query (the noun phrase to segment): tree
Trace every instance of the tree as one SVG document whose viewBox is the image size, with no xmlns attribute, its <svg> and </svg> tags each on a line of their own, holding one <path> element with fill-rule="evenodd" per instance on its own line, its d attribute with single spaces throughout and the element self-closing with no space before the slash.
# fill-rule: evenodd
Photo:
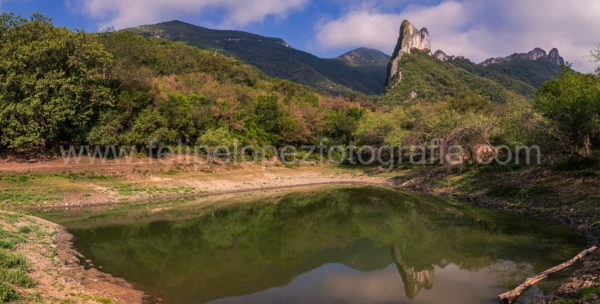
<svg viewBox="0 0 600 304">
<path fill-rule="evenodd" d="M 592 55 L 594 60 L 598 65 L 597 70 L 596 68 L 596 72 L 599 76 L 600 74 L 600 45 L 598 45 L 597 48 L 592 51 Z"/>
<path fill-rule="evenodd" d="M 279 98 L 275 95 L 259 95 L 256 100 L 255 112 L 256 118 L 256 124 L 270 135 L 272 144 L 279 145 L 296 143 L 300 130 L 297 121 L 292 118 L 287 111 L 285 111 L 279 103 Z"/>
<path fill-rule="evenodd" d="M 219 127 L 221 128 L 207 130 L 204 134 L 199 137 L 196 143 L 197 145 L 204 146 L 208 147 L 212 153 L 218 147 L 225 147 L 231 150 L 234 145 L 234 136 L 232 135 L 227 127 Z"/>
<path fill-rule="evenodd" d="M 590 74 L 581 74 L 565 68 L 559 77 L 544 84 L 536 94 L 535 108 L 541 112 L 550 122 L 549 128 L 553 136 L 558 140 L 561 150 L 567 153 L 579 153 L 582 149 L 587 156 L 593 147 L 600 142 L 600 80 L 598 76 Z"/>
<path fill-rule="evenodd" d="M 0 146 L 10 149 L 26 149 L 43 150 L 57 144 L 68 140 L 75 143 L 84 141 L 90 123 L 101 108 L 112 103 L 112 94 L 106 83 L 106 72 L 111 62 L 111 56 L 97 43 L 93 41 L 82 31 L 72 32 L 64 28 L 57 28 L 52 25 L 51 20 L 37 13 L 26 19 L 10 14 L 3 13 L 0 18 Z"/>
</svg>

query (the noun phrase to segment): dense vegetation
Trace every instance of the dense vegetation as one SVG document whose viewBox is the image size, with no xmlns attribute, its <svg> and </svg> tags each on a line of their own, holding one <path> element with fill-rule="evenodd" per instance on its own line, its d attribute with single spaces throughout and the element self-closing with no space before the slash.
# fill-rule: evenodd
<svg viewBox="0 0 600 304">
<path fill-rule="evenodd" d="M 4 13 L 0 20 L 0 153 L 51 153 L 60 145 L 134 145 L 139 149 L 147 149 L 148 145 L 205 145 L 209 147 L 253 144 L 257 145 L 316 144 L 324 137 L 335 143 L 347 143 L 353 140 L 361 144 L 425 146 L 435 140 L 441 140 L 446 145 L 461 144 L 469 153 L 482 146 L 535 144 L 541 146 L 546 154 L 591 156 L 600 144 L 600 87 L 598 76 L 579 74 L 566 68 L 557 78 L 544 84 L 535 96 L 531 96 L 532 86 L 492 71 L 484 71 L 467 61 L 441 62 L 419 51 L 403 56 L 401 62 L 403 79 L 398 85 L 390 86 L 375 106 L 360 94 L 347 94 L 343 97 L 334 97 L 286 80 L 268 78 L 254 67 L 212 51 L 199 49 L 180 42 L 138 36 L 129 31 L 88 34 L 54 27 L 49 19 L 37 14 L 28 20 Z M 337 60 L 356 66 L 382 59 L 358 52 Z"/>
<path fill-rule="evenodd" d="M 548 80 L 536 93 L 533 85 L 515 79 L 509 74 L 480 66 L 461 58 L 451 60 L 447 62 L 438 61 L 426 53 L 414 49 L 411 54 L 404 54 L 400 62 L 402 81 L 397 84 L 390 84 L 378 101 L 379 106 L 375 113 L 370 113 L 361 121 L 355 137 L 362 143 L 397 145 L 431 145 L 433 140 L 439 140 L 447 145 L 459 144 L 469 152 L 482 146 L 508 145 L 512 147 L 520 145 L 539 145 L 546 155 L 553 156 L 573 154 L 588 158 L 600 145 L 598 134 L 600 130 L 600 81 L 598 76 L 578 73 L 565 66 L 555 79 L 550 76 L 558 66 L 546 60 L 531 64 L 535 66 L 554 66 L 547 76 L 534 68 L 530 72 Z"/>
<path fill-rule="evenodd" d="M 45 149 L 62 139 L 82 140 L 86 130 L 92 122 L 95 115 L 101 108 L 112 104 L 112 98 L 106 78 L 106 69 L 111 59 L 110 55 L 90 36 L 80 32 L 72 32 L 63 28 L 55 28 L 50 24 L 50 20 L 40 15 L 33 15 L 29 22 L 4 13 L 0 18 L 0 135 L 0 147 L 12 149 L 35 147 Z"/>
<path fill-rule="evenodd" d="M 0 53 L 0 131 L 2 138 L 0 149 L 5 152 L 36 151 L 47 153 L 61 144 L 126 145 L 148 146 L 151 141 L 155 145 L 200 144 L 238 140 L 240 144 L 299 144 L 316 142 L 325 136 L 337 142 L 351 137 L 354 126 L 365 110 L 359 103 L 368 104 L 359 94 L 344 98 L 318 94 L 313 90 L 286 80 L 268 78 L 255 68 L 214 52 L 202 50 L 183 44 L 152 38 L 143 38 L 128 32 L 89 34 L 53 27 L 51 20 L 36 14 L 28 20 L 4 13 L 0 21 Z"/>
<path fill-rule="evenodd" d="M 519 80 L 536 88 L 539 88 L 544 82 L 553 78 L 561 71 L 561 66 L 551 62 L 545 58 L 540 58 L 536 60 L 515 59 L 488 65 L 486 69 L 492 72 L 500 73 L 508 76 L 514 79 Z"/>
<path fill-rule="evenodd" d="M 474 63 L 467 59 L 460 57 L 449 60 L 448 62 L 457 67 L 459 67 L 479 76 L 494 80 L 495 81 L 503 86 L 507 89 L 527 97 L 534 97 L 537 88 L 530 84 L 514 78 L 498 71 L 494 69 L 484 67 Z M 550 79 L 555 76 L 558 72 L 550 76 Z"/>
<path fill-rule="evenodd" d="M 558 145 L 556 149 L 564 153 L 581 153 L 585 156 L 590 155 L 592 148 L 600 147 L 600 77 L 593 75 L 580 74 L 566 69 L 558 79 L 545 83 L 538 92 L 535 107 L 548 118 L 546 123 L 548 132 L 555 140 Z"/>
<path fill-rule="evenodd" d="M 381 104 L 393 105 L 412 100 L 437 100 L 442 99 L 446 96 L 456 96 L 469 91 L 485 96 L 496 102 L 506 102 L 515 98 L 516 94 L 490 79 L 484 78 L 448 63 L 437 60 L 424 51 L 413 50 L 412 53 L 403 55 L 399 63 L 402 74 L 402 79 L 398 84 L 394 83 L 389 84 L 387 90 L 377 102 Z"/>
<path fill-rule="evenodd" d="M 359 49 L 354 51 L 374 60 L 366 64 L 357 65 L 344 59 L 344 54 L 338 58 L 328 59 L 319 58 L 311 54 L 292 48 L 281 39 L 265 37 L 244 32 L 212 30 L 177 21 L 172 21 L 159 24 L 136 27 L 128 30 L 147 37 L 159 37 L 171 40 L 184 42 L 202 49 L 215 50 L 257 67 L 271 77 L 277 77 L 312 86 L 324 91 L 335 93 L 343 93 L 352 89 L 371 95 L 377 95 L 383 92 L 385 84 L 385 73 L 389 59 L 387 55 L 375 50 Z"/>
</svg>

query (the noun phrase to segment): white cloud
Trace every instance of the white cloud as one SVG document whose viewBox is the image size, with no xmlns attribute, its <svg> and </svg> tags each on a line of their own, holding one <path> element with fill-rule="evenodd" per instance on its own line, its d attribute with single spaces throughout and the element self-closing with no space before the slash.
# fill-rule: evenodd
<svg viewBox="0 0 600 304">
<path fill-rule="evenodd" d="M 558 48 L 562 56 L 568 61 L 573 63 L 576 70 L 591 71 L 594 65 L 587 56 L 596 43 L 600 42 L 600 0 L 580 0 L 575 3 L 568 4 L 562 0 L 465 0 L 463 1 L 446 1 L 433 6 L 410 5 L 401 12 L 393 13 L 384 12 L 379 5 L 371 5 L 351 10 L 337 20 L 326 20 L 317 25 L 316 42 L 322 47 L 329 49 L 364 46 L 378 48 L 389 53 L 393 50 L 398 37 L 398 29 L 403 19 L 409 19 L 416 27 L 428 27 L 433 49 L 442 49 L 448 54 L 463 55 L 472 60 L 478 62 L 490 57 L 505 56 L 515 52 L 523 52 L 539 47 L 549 50 L 554 47 Z"/>
<path fill-rule="evenodd" d="M 255 22 L 261 22 L 266 16 L 286 16 L 290 11 L 302 8 L 308 0 L 67 0 L 71 7 L 77 7 L 93 18 L 99 20 L 99 29 L 113 26 L 117 29 L 145 24 L 154 23 L 179 18 L 183 16 L 195 16 L 200 17 L 206 13 L 223 12 L 224 16 L 220 26 L 225 27 L 243 26 Z"/>
</svg>

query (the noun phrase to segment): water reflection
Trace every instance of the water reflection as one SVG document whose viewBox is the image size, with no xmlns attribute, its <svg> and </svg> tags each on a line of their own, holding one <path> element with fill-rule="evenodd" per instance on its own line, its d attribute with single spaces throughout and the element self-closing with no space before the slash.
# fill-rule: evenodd
<svg viewBox="0 0 600 304">
<path fill-rule="evenodd" d="M 75 236 L 75 245 L 85 255 L 106 271 L 136 283 L 138 287 L 168 303 L 193 303 L 214 301 L 220 303 L 371 302 L 450 303 L 482 303 L 495 300 L 497 294 L 516 285 L 524 277 L 547 268 L 577 253 L 584 244 L 583 238 L 563 226 L 525 217 L 484 209 L 457 202 L 381 188 L 360 187 L 292 194 L 270 200 L 248 203 L 214 211 L 210 215 L 178 220 L 157 219 L 161 214 L 153 211 L 151 220 L 141 218 L 139 223 L 105 225 L 102 220 L 97 222 L 85 221 L 85 228 L 73 222 L 69 229 Z"/>
<path fill-rule="evenodd" d="M 410 299 L 412 299 L 418 294 L 420 290 L 424 288 L 428 290 L 432 288 L 433 283 L 434 269 L 433 265 L 429 266 L 421 270 L 416 270 L 415 268 L 408 265 L 403 261 L 401 250 L 396 246 L 392 246 L 392 255 L 397 269 L 402 279 L 406 296 Z"/>
</svg>

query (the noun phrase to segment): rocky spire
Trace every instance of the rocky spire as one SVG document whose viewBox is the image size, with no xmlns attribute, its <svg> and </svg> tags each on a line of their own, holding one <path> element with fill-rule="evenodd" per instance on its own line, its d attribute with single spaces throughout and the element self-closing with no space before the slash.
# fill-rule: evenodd
<svg viewBox="0 0 600 304">
<path fill-rule="evenodd" d="M 403 54 L 410 53 L 412 49 L 425 50 L 429 51 L 431 48 L 428 30 L 423 27 L 420 31 L 407 20 L 404 20 L 401 25 L 400 30 L 399 38 L 388 69 L 387 80 L 388 85 L 393 81 L 394 85 L 401 81 L 402 75 L 398 68 L 399 62 Z"/>
<path fill-rule="evenodd" d="M 559 52 L 557 48 L 553 48 L 549 53 L 548 55 L 548 59 L 554 63 L 558 65 L 564 65 L 565 63 L 564 59 L 559 55 Z"/>
</svg>

